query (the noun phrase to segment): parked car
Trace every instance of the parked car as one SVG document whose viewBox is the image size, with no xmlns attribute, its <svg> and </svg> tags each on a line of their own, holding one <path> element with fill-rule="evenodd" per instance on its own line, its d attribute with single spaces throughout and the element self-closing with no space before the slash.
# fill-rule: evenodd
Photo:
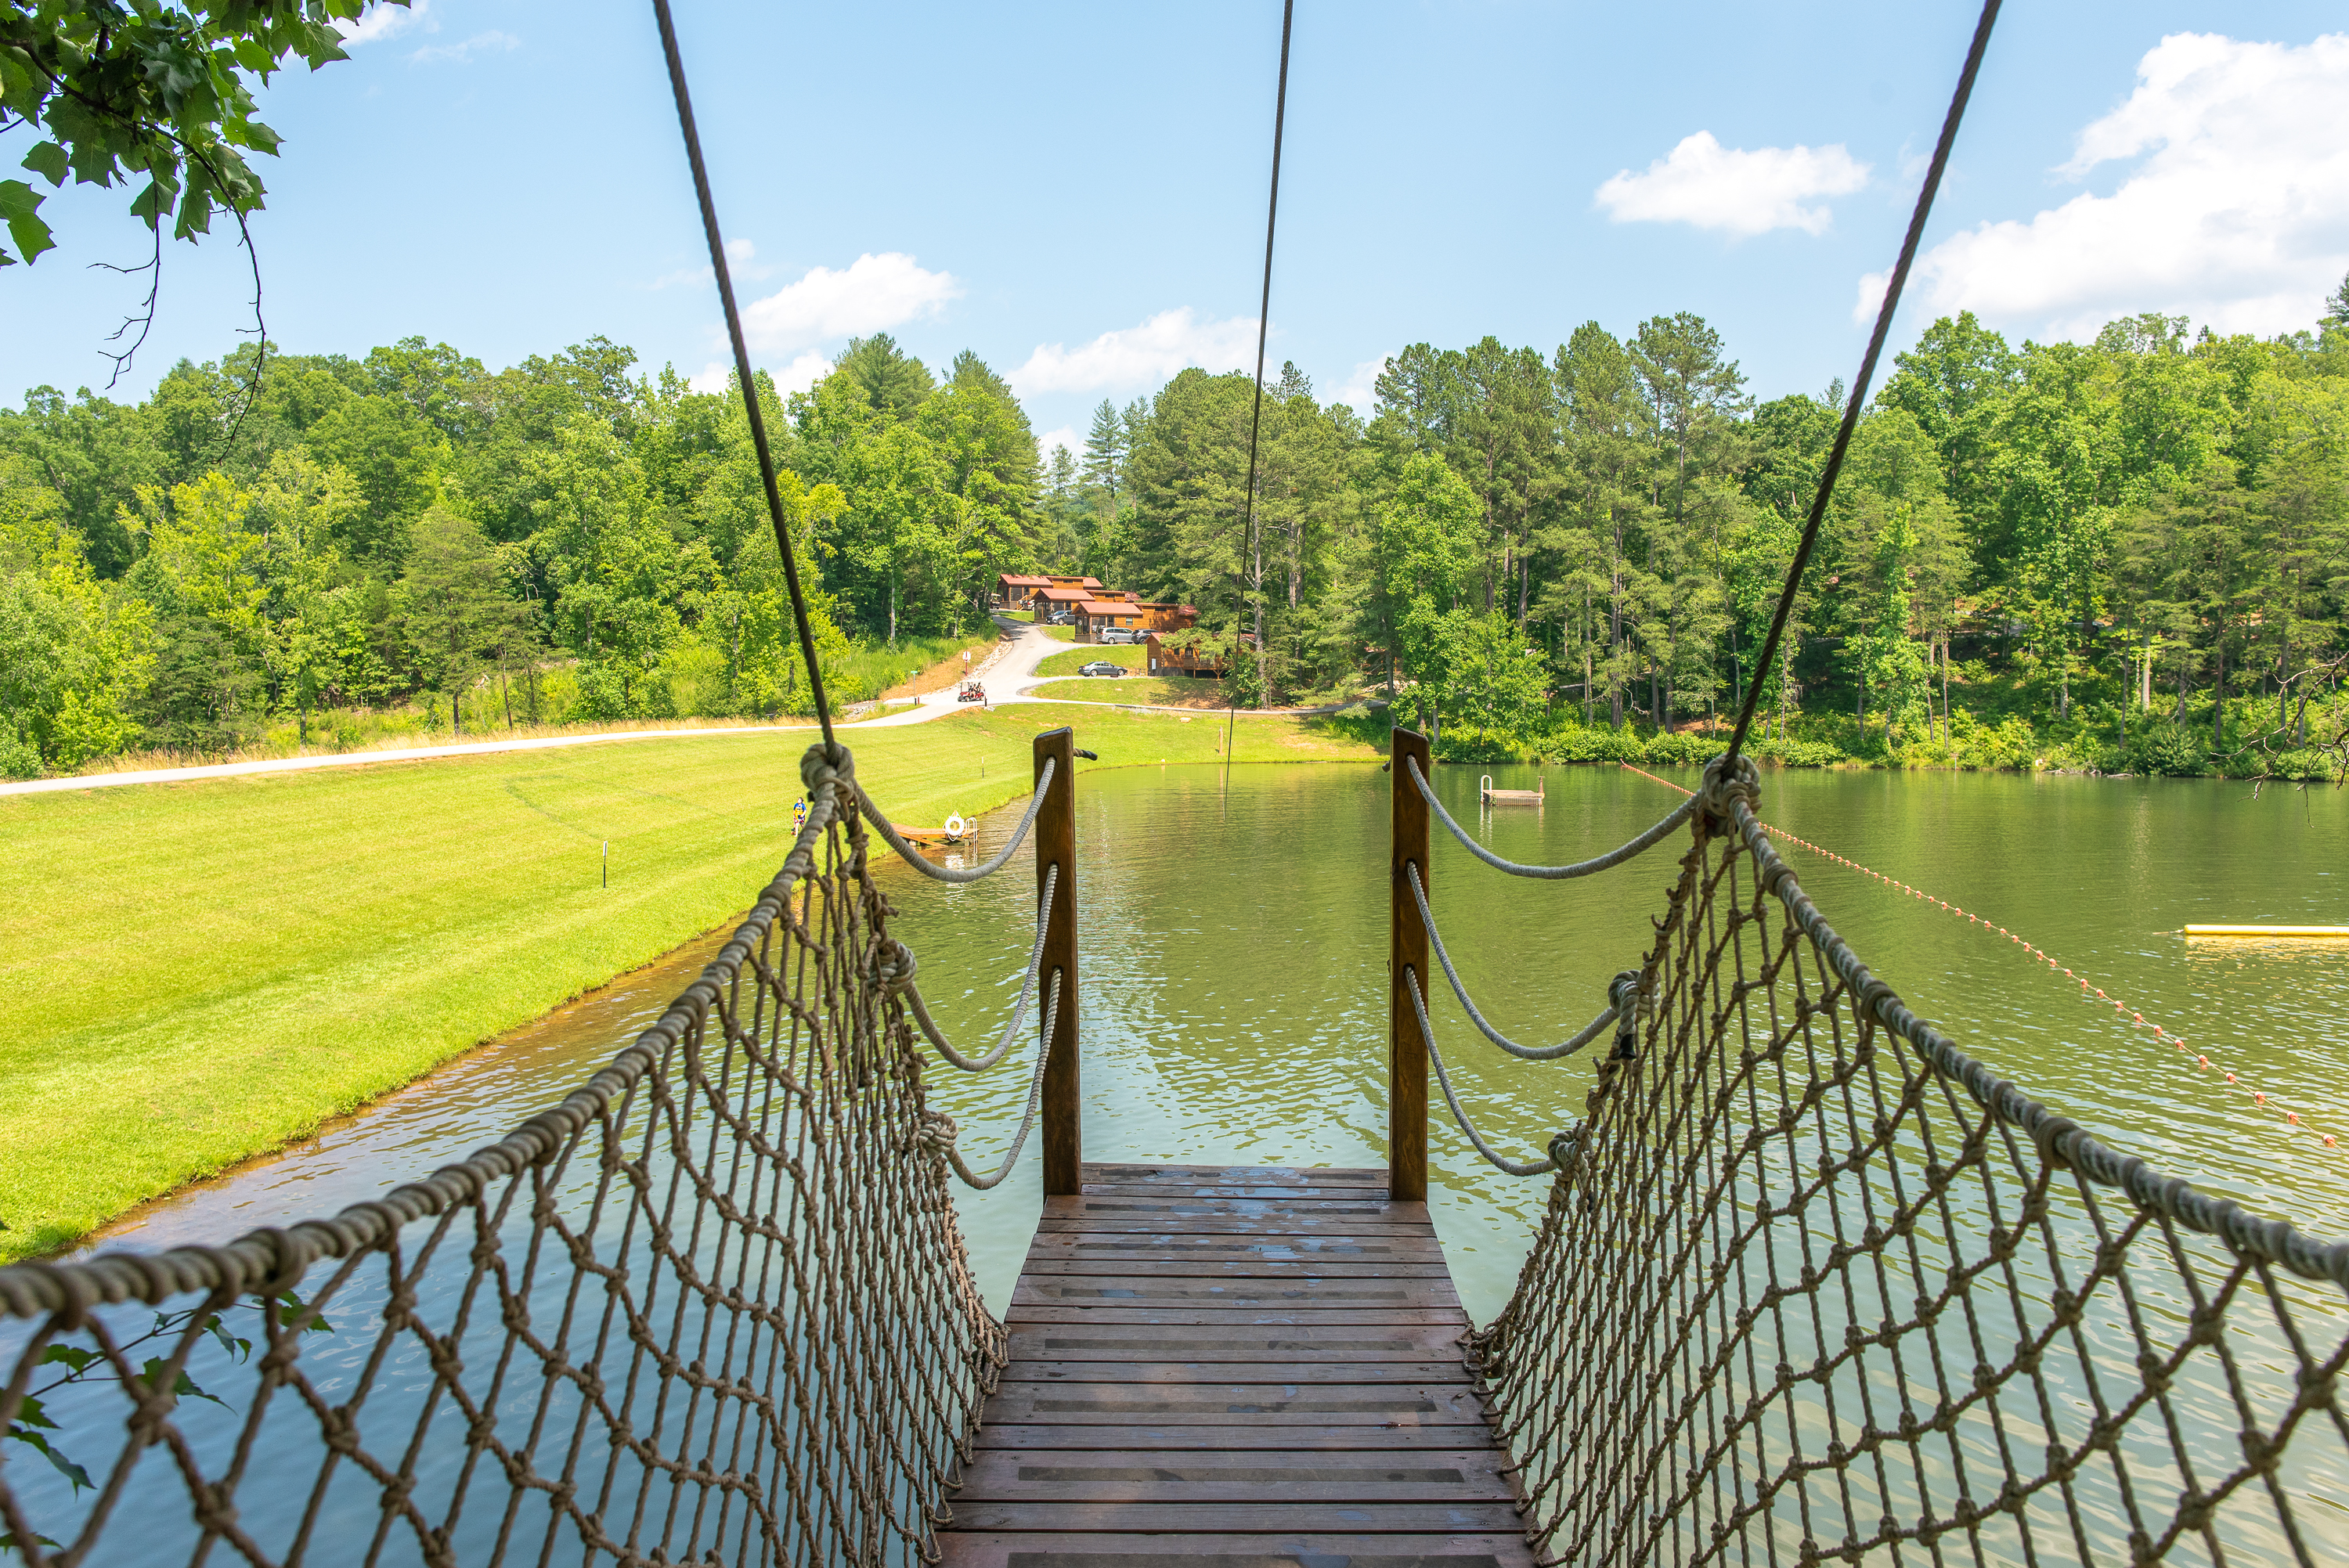
<svg viewBox="0 0 2349 1568">
<path fill-rule="evenodd" d="M 1108 660 L 1097 660 L 1086 663 L 1080 667 L 1080 674 L 1086 676 L 1102 676 L 1121 677 L 1128 673 L 1123 665 Z"/>
<path fill-rule="evenodd" d="M 1046 617 L 1044 624 L 1051 625 L 1067 625 L 1072 623 L 1072 613 L 1065 611 L 1053 612 Z"/>
<path fill-rule="evenodd" d="M 1098 642 L 1102 645 L 1133 645 L 1140 643 L 1144 635 L 1142 632 L 1133 628 L 1108 627 L 1102 630 L 1098 634 Z"/>
</svg>

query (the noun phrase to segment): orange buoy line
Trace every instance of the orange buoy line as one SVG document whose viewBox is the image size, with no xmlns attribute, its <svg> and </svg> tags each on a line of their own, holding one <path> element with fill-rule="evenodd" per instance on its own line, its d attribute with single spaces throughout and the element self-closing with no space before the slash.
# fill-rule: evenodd
<svg viewBox="0 0 2349 1568">
<path fill-rule="evenodd" d="M 2336 1135 L 2312 1128 L 2298 1113 L 2271 1103 L 2271 1096 L 2243 1083 L 2234 1072 L 2214 1068 L 2209 1057 L 2191 1048 L 2184 1037 L 2171 1033 L 2059 963 L 2047 953 L 2007 930 L 1963 909 L 1764 822 L 1763 828 L 1775 841 L 1788 842 L 2000 934 L 2055 972 L 2078 983 L 2083 992 L 2108 1004 L 2135 1026 L 2149 1030 L 2158 1042 L 2173 1045 L 2178 1052 L 2192 1057 L 2197 1069 L 2223 1071 L 2225 1083 L 2250 1096 L 2254 1109 L 2282 1114 L 2285 1123 L 2320 1137 L 2324 1147 L 2336 1147 Z M 1618 766 L 1687 796 L 1692 792 L 1682 786 L 1624 761 Z"/>
</svg>

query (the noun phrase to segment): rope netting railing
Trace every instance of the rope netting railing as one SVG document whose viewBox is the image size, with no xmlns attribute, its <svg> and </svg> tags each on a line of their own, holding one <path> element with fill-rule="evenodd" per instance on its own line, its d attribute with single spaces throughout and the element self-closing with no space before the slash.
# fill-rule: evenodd
<svg viewBox="0 0 2349 1568">
<path fill-rule="evenodd" d="M 2349 1425 L 2341 1388 L 2349 1357 L 2349 1245 L 2322 1243 L 2113 1150 L 1976 1061 L 1909 1010 L 1826 923 L 1757 821 L 1752 764 L 1715 765 L 1690 818 L 1693 837 L 1582 1120 L 1550 1141 L 1551 1190 L 1535 1243 L 1508 1306 L 1469 1343 L 1520 1486 L 1530 1541 L 1557 1563 L 2299 1563 L 2338 1562 L 2349 1539 Z"/>
<path fill-rule="evenodd" d="M 802 766 L 813 807 L 782 868 L 730 944 L 655 1025 L 569 1098 L 462 1161 L 336 1214 L 212 1245 L 0 1269 L 0 1558 L 37 1565 L 191 1563 L 409 1564 L 916 1563 L 935 1556 L 930 1536 L 1005 1355 L 1004 1332 L 980 1300 L 948 1191 L 954 1124 L 927 1105 L 908 987 L 912 965 L 873 877 L 852 758 L 817 746 Z M 1048 1031 L 1062 1001 L 1057 969 L 1046 999 Z"/>
</svg>

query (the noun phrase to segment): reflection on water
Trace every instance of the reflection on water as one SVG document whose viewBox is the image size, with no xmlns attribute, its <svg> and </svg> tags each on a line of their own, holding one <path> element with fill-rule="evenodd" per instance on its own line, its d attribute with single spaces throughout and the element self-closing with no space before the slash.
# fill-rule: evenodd
<svg viewBox="0 0 2349 1568">
<path fill-rule="evenodd" d="M 2261 1089 L 2318 1128 L 2349 1134 L 2349 944 L 2185 943 L 2187 922 L 2328 923 L 2349 920 L 2342 855 L 2349 801 L 2328 791 L 2262 793 L 2211 782 L 1772 772 L 1763 780 L 1765 818 L 2021 934 L 2211 1057 L 2211 1071 L 2157 1045 L 1996 936 L 1796 850 L 1789 857 L 1834 923 L 1919 1009 L 1975 1054 L 2114 1143 L 2256 1209 L 2331 1236 L 2349 1212 L 2349 1147 L 2328 1149 L 2248 1098 Z M 1116 769 L 1081 784 L 1079 898 L 1086 1152 L 1092 1158 L 1374 1166 L 1383 1160 L 1386 775 L 1366 767 Z M 569 1089 L 654 1018 L 725 937 L 721 931 L 468 1057 L 300 1146 L 128 1217 L 91 1244 L 155 1248 L 333 1211 L 464 1155 Z M 1607 978 L 1635 963 L 1674 872 L 1670 850 L 1569 884 L 1506 880 L 1439 841 L 1429 892 L 1462 975 L 1499 1027 L 1523 1040 L 1563 1038 L 1600 1009 Z M 982 1047 L 1009 1016 L 1031 933 L 1034 875 L 1025 854 L 1001 876 L 955 888 L 880 866 L 934 1012 L 955 1038 Z M 1478 812 L 1472 771 L 1453 769 L 1437 779 L 1449 806 L 1498 852 L 1520 860 L 1575 859 L 1628 837 L 1675 803 L 1658 785 L 1614 769 L 1551 769 L 1546 806 Z M 1442 1122 L 1432 1132 L 1435 1216 L 1464 1297 L 1481 1320 L 1506 1299 L 1546 1188 L 1495 1174 Z M 1465 1105 L 1502 1147 L 1530 1154 L 1580 1114 L 1589 1063 L 1526 1064 L 1499 1058 L 1439 987 L 1434 1016 Z M 1041 1202 L 1032 1158 L 1000 1190 L 957 1197 L 991 1304 L 1003 1306 Z M 973 1167 L 992 1160 L 1023 1102 L 1028 1076 L 1019 1053 L 977 1079 L 932 1064 L 933 1093 L 959 1123 Z M 1496 785 L 1530 788 L 1534 770 L 1501 769 Z"/>
</svg>

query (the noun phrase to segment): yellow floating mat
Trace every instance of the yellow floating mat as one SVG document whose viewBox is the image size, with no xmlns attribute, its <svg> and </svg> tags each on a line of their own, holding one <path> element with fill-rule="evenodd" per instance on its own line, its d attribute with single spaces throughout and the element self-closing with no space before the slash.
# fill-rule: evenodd
<svg viewBox="0 0 2349 1568">
<path fill-rule="evenodd" d="M 2349 938 L 2349 926 L 2203 924 L 2189 924 L 2183 927 L 2183 934 L 2189 936 L 2278 937 L 2295 938 Z"/>
</svg>

